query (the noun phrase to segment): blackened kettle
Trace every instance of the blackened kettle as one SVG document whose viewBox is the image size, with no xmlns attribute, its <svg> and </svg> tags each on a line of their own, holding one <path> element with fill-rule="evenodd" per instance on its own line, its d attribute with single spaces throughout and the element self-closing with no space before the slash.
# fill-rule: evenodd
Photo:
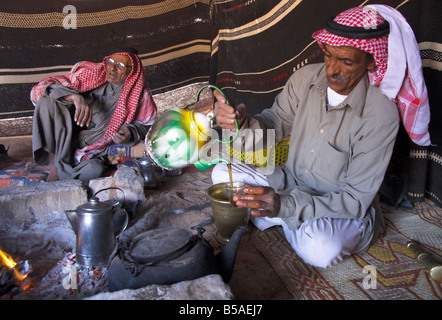
<svg viewBox="0 0 442 320">
<path fill-rule="evenodd" d="M 110 292 L 125 289 L 135 289 L 154 284 L 161 285 L 168 285 L 182 281 L 191 280 L 211 274 L 220 274 L 225 283 L 230 281 L 232 274 L 237 251 L 242 235 L 249 230 L 246 226 L 240 226 L 236 230 L 223 250 L 215 256 L 211 245 L 203 238 L 204 228 L 198 229 L 198 234 L 193 235 L 188 229 L 173 227 L 164 227 L 151 230 L 141 233 L 125 243 L 120 244 L 118 249 L 109 266 L 108 273 L 108 288 Z"/>
</svg>

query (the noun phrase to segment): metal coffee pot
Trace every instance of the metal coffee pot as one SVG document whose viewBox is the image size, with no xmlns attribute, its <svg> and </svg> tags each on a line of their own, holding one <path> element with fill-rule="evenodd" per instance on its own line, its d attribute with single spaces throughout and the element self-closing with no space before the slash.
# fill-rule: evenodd
<svg viewBox="0 0 442 320">
<path fill-rule="evenodd" d="M 147 189 L 158 189 L 160 185 L 161 180 L 164 176 L 165 172 L 163 168 L 155 165 L 151 159 L 146 153 L 146 151 L 143 151 L 143 156 L 139 159 L 131 159 L 127 161 L 133 163 L 138 167 L 138 168 L 143 178 L 144 182 L 144 187 Z M 156 168 L 159 168 L 161 170 L 161 174 L 157 172 Z"/>
<path fill-rule="evenodd" d="M 116 236 L 127 227 L 129 219 L 127 212 L 122 208 L 118 206 L 114 206 L 107 202 L 100 202 L 97 197 L 91 197 L 87 203 L 81 205 L 75 210 L 64 211 L 76 235 L 76 262 L 82 266 L 106 266 L 111 255 L 116 249 Z"/>
</svg>

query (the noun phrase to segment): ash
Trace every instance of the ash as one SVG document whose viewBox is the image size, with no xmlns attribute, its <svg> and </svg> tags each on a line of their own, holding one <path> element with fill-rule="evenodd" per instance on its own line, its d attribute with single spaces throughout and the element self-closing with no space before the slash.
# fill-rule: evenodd
<svg viewBox="0 0 442 320">
<path fill-rule="evenodd" d="M 76 256 L 75 251 L 69 253 L 54 266 L 49 271 L 43 279 L 34 287 L 24 291 L 19 294 L 9 298 L 20 300 L 76 300 L 95 295 L 95 294 L 107 291 L 107 267 L 84 267 L 77 264 L 75 260 Z"/>
<path fill-rule="evenodd" d="M 16 290 L 14 281 L 13 272 L 9 269 L 5 267 L 1 267 L 3 268 L 0 268 L 0 297 L 7 293 L 11 291 L 13 293 L 14 290 Z"/>
</svg>

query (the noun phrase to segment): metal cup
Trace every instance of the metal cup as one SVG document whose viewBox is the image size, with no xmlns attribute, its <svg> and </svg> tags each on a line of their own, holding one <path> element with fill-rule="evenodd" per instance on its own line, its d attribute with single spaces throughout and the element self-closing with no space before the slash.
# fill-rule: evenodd
<svg viewBox="0 0 442 320">
<path fill-rule="evenodd" d="M 221 183 L 210 186 L 207 190 L 206 194 L 210 201 L 212 206 L 212 211 L 217 231 L 216 236 L 217 240 L 222 243 L 227 243 L 234 232 L 239 226 L 248 224 L 250 212 L 250 208 L 235 207 L 231 205 L 227 192 L 226 183 Z"/>
</svg>

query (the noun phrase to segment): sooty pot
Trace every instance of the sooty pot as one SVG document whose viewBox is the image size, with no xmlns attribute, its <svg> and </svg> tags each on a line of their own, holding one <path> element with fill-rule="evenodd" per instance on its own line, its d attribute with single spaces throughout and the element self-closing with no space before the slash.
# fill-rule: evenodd
<svg viewBox="0 0 442 320">
<path fill-rule="evenodd" d="M 160 228 L 144 232 L 135 237 L 127 243 L 120 246 L 109 267 L 108 274 L 108 288 L 110 292 L 125 289 L 137 289 L 151 284 L 168 285 L 182 281 L 191 280 L 211 274 L 219 273 L 226 283 L 230 281 L 232 274 L 237 251 L 241 237 L 248 230 L 247 226 L 239 226 L 223 250 L 215 256 L 212 247 L 203 237 L 204 229 L 200 228 L 195 236 L 187 229 L 172 227 Z"/>
</svg>

